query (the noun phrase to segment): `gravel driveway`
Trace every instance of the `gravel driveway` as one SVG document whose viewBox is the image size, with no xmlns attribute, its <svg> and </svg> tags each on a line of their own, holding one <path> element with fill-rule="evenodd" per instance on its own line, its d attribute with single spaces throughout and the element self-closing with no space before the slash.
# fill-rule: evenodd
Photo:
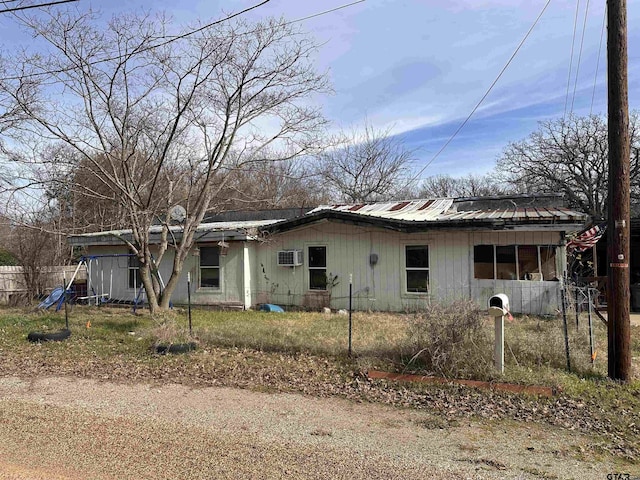
<svg viewBox="0 0 640 480">
<path fill-rule="evenodd" d="M 524 425 L 507 421 L 466 421 L 457 426 L 443 425 L 432 413 L 332 398 L 317 398 L 295 394 L 276 394 L 221 387 L 191 388 L 179 385 L 129 384 L 72 378 L 48 377 L 34 378 L 0 377 L 0 479 L 147 479 L 168 478 L 191 479 L 274 479 L 279 478 L 344 479 L 477 479 L 605 479 L 607 473 L 620 472 L 613 463 L 580 453 L 591 440 L 579 433 L 539 424 Z"/>
</svg>

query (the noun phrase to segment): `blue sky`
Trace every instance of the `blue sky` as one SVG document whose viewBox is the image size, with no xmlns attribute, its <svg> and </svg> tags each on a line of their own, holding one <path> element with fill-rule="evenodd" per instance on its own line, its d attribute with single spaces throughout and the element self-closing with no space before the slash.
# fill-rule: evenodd
<svg viewBox="0 0 640 480">
<path fill-rule="evenodd" d="M 356 5 L 302 22 L 302 26 L 323 45 L 318 55 L 318 68 L 328 71 L 335 93 L 319 99 L 334 128 L 356 129 L 367 120 L 379 129 L 390 128 L 418 152 L 417 171 L 430 161 L 485 93 L 545 5 L 546 0 L 367 0 Z M 448 174 L 455 176 L 488 172 L 507 143 L 522 139 L 537 128 L 538 121 L 562 116 L 565 110 L 567 85 L 570 81 L 569 103 L 577 115 L 589 114 L 595 78 L 596 85 L 593 113 L 606 113 L 606 44 L 602 47 L 598 77 L 595 73 L 604 13 L 604 0 L 590 0 L 575 96 L 573 96 L 577 60 L 587 0 L 581 0 L 571 80 L 568 73 L 577 0 L 553 0 L 538 24 L 508 69 L 467 125 L 437 159 L 430 163 L 422 175 Z M 113 13 L 142 7 L 170 12 L 178 22 L 207 21 L 255 4 L 260 0 L 131 0 L 124 2 L 101 0 L 80 0 L 81 9 L 89 5 Z M 292 20 L 343 5 L 350 0 L 271 0 L 268 4 L 252 11 L 248 17 L 281 16 Z M 640 0 L 628 0 L 630 109 L 637 108 L 639 99 L 640 46 Z M 8 18 L 0 18 L 0 27 L 6 32 L 12 27 Z"/>
</svg>

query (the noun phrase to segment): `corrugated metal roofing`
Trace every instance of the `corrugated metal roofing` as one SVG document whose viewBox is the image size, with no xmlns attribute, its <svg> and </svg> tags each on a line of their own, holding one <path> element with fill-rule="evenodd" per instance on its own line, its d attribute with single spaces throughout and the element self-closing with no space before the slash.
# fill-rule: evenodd
<svg viewBox="0 0 640 480">
<path fill-rule="evenodd" d="M 320 206 L 311 211 L 306 215 L 310 215 L 325 210 L 330 210 L 342 212 L 347 212 L 359 215 L 363 215 L 400 220 L 413 221 L 429 221 L 436 220 L 445 212 L 450 209 L 453 203 L 453 199 L 447 198 L 442 198 L 438 199 L 425 199 L 376 203 L 349 205 L 326 205 Z"/>
<path fill-rule="evenodd" d="M 540 207 L 538 208 L 520 208 L 489 210 L 455 211 L 447 212 L 439 217 L 439 221 L 463 221 L 486 220 L 500 220 L 520 222 L 533 221 L 531 222 L 550 221 L 568 221 L 585 222 L 587 215 L 566 208 L 556 207 Z"/>
<path fill-rule="evenodd" d="M 436 199 L 423 199 L 389 202 L 349 205 L 322 205 L 311 211 L 306 215 L 311 215 L 326 210 L 349 213 L 355 215 L 365 215 L 388 219 L 416 222 L 443 222 L 497 220 L 520 222 L 541 222 L 548 221 L 552 223 L 556 221 L 565 222 L 569 221 L 582 222 L 586 221 L 587 215 L 566 208 L 556 207 L 518 207 L 488 210 L 457 211 L 454 206 L 454 200 L 450 198 L 440 198 Z"/>
</svg>

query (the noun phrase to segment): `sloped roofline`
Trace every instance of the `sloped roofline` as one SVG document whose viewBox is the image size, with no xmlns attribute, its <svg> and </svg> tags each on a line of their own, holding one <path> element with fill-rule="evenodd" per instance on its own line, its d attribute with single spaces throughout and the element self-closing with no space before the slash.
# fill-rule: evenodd
<svg viewBox="0 0 640 480">
<path fill-rule="evenodd" d="M 286 220 L 261 228 L 261 230 L 272 233 L 282 232 L 323 221 L 331 221 L 383 228 L 404 232 L 418 232 L 437 229 L 529 229 L 533 230 L 548 229 L 567 231 L 581 228 L 588 220 L 588 216 L 580 212 L 547 204 L 538 207 L 529 202 L 526 207 L 518 206 L 513 199 L 528 200 L 541 197 L 557 199 L 562 197 L 556 195 L 534 196 L 479 197 L 460 199 L 445 198 L 437 199 L 420 199 L 401 201 L 351 205 L 339 204 L 321 206 L 301 217 Z M 497 200 L 510 202 L 511 208 L 495 208 L 473 209 L 473 201 Z M 460 201 L 465 202 L 465 208 L 457 208 Z"/>
</svg>

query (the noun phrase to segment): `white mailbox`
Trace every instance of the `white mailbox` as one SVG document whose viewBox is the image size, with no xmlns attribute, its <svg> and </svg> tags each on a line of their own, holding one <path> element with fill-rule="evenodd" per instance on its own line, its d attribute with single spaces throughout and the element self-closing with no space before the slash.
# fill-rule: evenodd
<svg viewBox="0 0 640 480">
<path fill-rule="evenodd" d="M 509 300 L 507 295 L 501 293 L 493 296 L 489 299 L 488 303 L 489 311 L 489 315 L 496 317 L 501 316 L 507 315 L 509 312 Z"/>
<path fill-rule="evenodd" d="M 488 303 L 488 307 L 489 315 L 494 317 L 495 329 L 495 333 L 494 356 L 495 366 L 499 373 L 504 373 L 504 316 L 509 315 L 509 300 L 506 294 L 500 293 L 489 298 Z"/>
</svg>

